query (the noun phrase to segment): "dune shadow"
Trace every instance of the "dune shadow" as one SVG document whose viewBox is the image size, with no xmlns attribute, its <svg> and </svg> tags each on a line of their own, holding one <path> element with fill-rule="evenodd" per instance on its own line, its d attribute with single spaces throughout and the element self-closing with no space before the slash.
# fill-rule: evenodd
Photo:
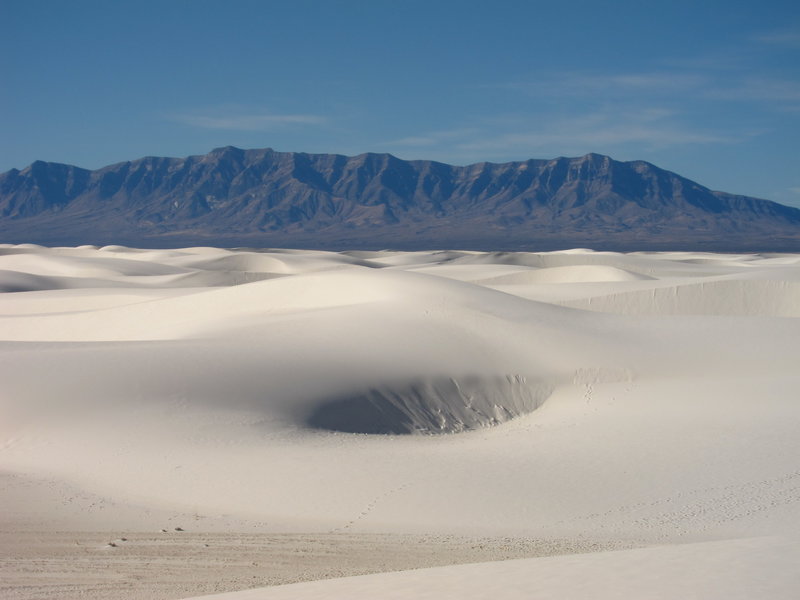
<svg viewBox="0 0 800 600">
<path fill-rule="evenodd" d="M 489 377 L 435 378 L 374 387 L 363 392 L 327 401 L 316 408 L 307 420 L 307 424 L 315 429 L 364 434 L 437 434 L 462 432 L 496 425 L 536 410 L 552 392 L 552 387 L 539 381 L 531 381 L 519 375 Z"/>
</svg>

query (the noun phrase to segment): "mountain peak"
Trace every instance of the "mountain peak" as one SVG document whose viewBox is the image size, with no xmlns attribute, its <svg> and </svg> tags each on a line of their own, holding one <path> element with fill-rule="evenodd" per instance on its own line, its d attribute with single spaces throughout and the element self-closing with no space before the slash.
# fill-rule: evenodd
<svg viewBox="0 0 800 600">
<path fill-rule="evenodd" d="M 245 152 L 244 150 L 234 146 L 229 145 L 222 147 L 215 148 L 208 154 L 213 155 L 238 154 L 242 154 Z M 271 149 L 267 148 L 266 151 L 271 151 Z"/>
</svg>

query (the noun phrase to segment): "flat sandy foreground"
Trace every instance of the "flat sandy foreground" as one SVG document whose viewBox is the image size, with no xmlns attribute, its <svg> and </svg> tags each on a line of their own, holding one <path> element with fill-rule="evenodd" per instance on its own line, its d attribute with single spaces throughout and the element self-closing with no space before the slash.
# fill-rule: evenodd
<svg viewBox="0 0 800 600">
<path fill-rule="evenodd" d="M 720 255 L 697 253 L 604 253 L 581 250 L 548 253 L 251 251 L 202 248 L 143 250 L 119 247 L 50 248 L 2 245 L 0 251 L 0 598 L 179 599 L 211 594 L 225 600 L 272 600 L 280 598 L 707 599 L 796 599 L 800 588 L 800 254 Z"/>
</svg>

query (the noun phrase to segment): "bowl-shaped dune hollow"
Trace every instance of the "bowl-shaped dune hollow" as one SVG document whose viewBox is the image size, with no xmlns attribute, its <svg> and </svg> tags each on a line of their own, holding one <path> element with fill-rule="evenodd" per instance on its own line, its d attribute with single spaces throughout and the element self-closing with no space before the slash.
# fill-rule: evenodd
<svg viewBox="0 0 800 600">
<path fill-rule="evenodd" d="M 361 393 L 334 399 L 318 406 L 307 421 L 314 428 L 353 433 L 372 434 L 429 434 L 454 433 L 496 425 L 537 410 L 553 390 L 541 382 L 531 381 L 519 375 L 485 377 L 439 378 L 411 381 L 371 388 Z"/>
</svg>

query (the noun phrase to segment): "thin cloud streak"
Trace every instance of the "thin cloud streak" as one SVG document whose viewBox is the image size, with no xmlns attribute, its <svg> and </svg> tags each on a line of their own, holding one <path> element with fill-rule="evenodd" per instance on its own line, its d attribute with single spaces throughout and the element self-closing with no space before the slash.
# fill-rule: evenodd
<svg viewBox="0 0 800 600">
<path fill-rule="evenodd" d="M 495 87 L 523 92 L 533 96 L 558 97 L 590 97 L 600 94 L 608 96 L 625 95 L 632 93 L 648 94 L 681 93 L 702 88 L 709 83 L 708 77 L 700 74 L 664 71 L 656 72 L 590 74 L 577 72 L 553 75 L 541 78 L 536 81 L 521 81 L 502 83 Z"/>
<path fill-rule="evenodd" d="M 387 148 L 399 147 L 427 152 L 432 149 L 466 157 L 477 157 L 489 153 L 496 156 L 532 156 L 535 152 L 550 155 L 582 154 L 590 150 L 606 152 L 634 147 L 649 151 L 697 144 L 737 144 L 759 133 L 745 132 L 734 135 L 688 128 L 680 123 L 678 114 L 671 110 L 652 107 L 624 113 L 599 111 L 567 119 L 549 120 L 527 116 L 503 116 L 482 122 L 479 127 L 463 128 L 445 132 L 424 133 L 383 144 Z M 441 133 L 453 134 L 446 138 Z"/>
<path fill-rule="evenodd" d="M 526 147 L 540 148 L 566 146 L 593 148 L 633 143 L 640 143 L 653 148 L 678 145 L 718 143 L 735 143 L 735 139 L 722 136 L 685 131 L 681 131 L 665 128 L 619 126 L 587 131 L 567 131 L 537 132 L 507 134 L 473 143 L 459 145 L 464 149 L 496 148 L 509 149 Z"/>
<path fill-rule="evenodd" d="M 774 31 L 756 35 L 751 38 L 754 41 L 766 44 L 789 47 L 800 47 L 800 30 L 783 30 L 781 31 Z"/>
<path fill-rule="evenodd" d="M 778 104 L 788 103 L 789 105 L 796 104 L 800 105 L 800 83 L 791 80 L 771 78 L 753 78 L 745 78 L 737 84 L 726 89 L 722 87 L 706 91 L 706 97 L 722 100 L 754 101 Z"/>
<path fill-rule="evenodd" d="M 265 131 L 288 125 L 316 125 L 325 123 L 328 119 L 318 115 L 296 114 L 250 114 L 228 115 L 216 115 L 188 113 L 184 114 L 170 115 L 170 120 L 185 124 L 194 127 L 207 129 L 239 131 Z"/>
<path fill-rule="evenodd" d="M 471 127 L 469 128 L 461 128 L 449 130 L 441 130 L 428 132 L 421 134 L 408 136 L 386 142 L 379 143 L 378 146 L 385 147 L 429 147 L 448 142 L 456 142 L 460 139 L 481 134 L 482 130 L 478 128 Z"/>
<path fill-rule="evenodd" d="M 616 101 L 628 104 L 637 104 L 654 98 L 682 105 L 687 103 L 687 98 L 701 98 L 721 102 L 755 102 L 780 109 L 791 108 L 800 101 L 800 83 L 793 79 L 766 76 L 743 72 L 733 77 L 728 71 L 722 79 L 710 71 L 705 73 L 689 73 L 681 71 L 657 71 L 649 73 L 611 73 L 602 75 L 574 73 L 545 77 L 533 82 L 507 82 L 496 87 L 516 91 L 535 98 L 560 98 L 595 103 Z"/>
<path fill-rule="evenodd" d="M 542 150 L 553 149 L 600 149 L 629 144 L 639 144 L 648 149 L 653 149 L 692 144 L 729 144 L 739 142 L 736 138 L 711 133 L 682 130 L 667 126 L 632 125 L 621 123 L 592 128 L 578 129 L 570 126 L 549 128 L 545 130 L 535 130 L 518 133 L 508 133 L 493 137 L 460 144 L 458 148 L 465 150 L 493 149 L 506 151 L 538 149 Z"/>
</svg>

